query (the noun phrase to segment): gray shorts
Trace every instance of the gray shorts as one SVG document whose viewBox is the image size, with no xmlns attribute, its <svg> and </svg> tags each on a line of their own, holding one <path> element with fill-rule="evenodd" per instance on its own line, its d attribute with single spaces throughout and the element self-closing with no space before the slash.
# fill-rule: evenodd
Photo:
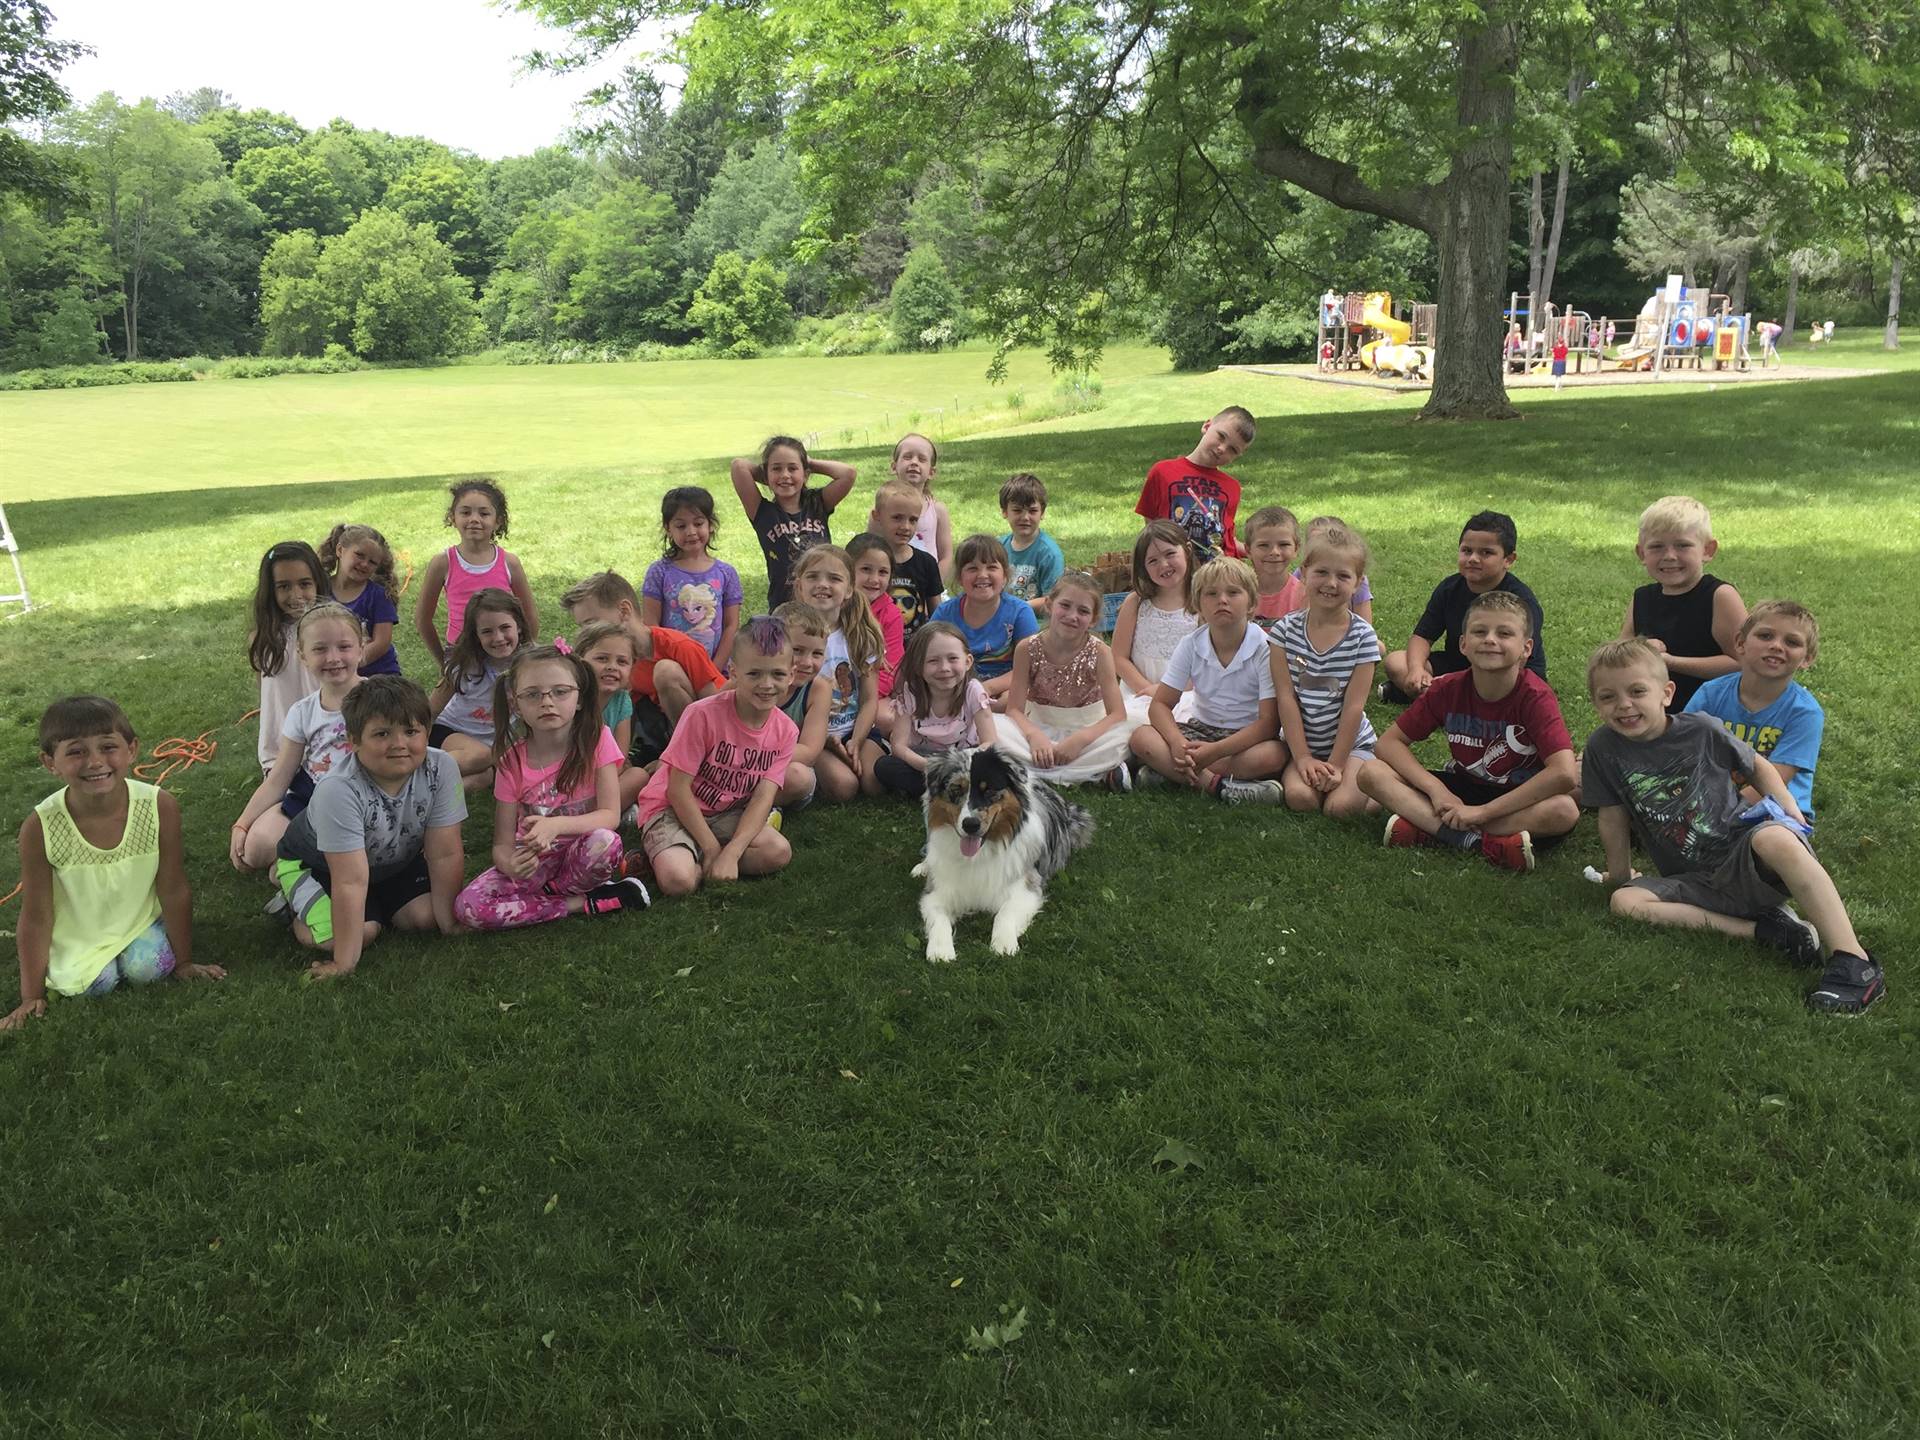
<svg viewBox="0 0 1920 1440">
<path fill-rule="evenodd" d="M 1791 897 L 1780 885 L 1780 877 L 1758 860 L 1753 851 L 1753 839 L 1764 829 L 1780 827 L 1811 852 L 1806 840 L 1790 827 L 1767 821 L 1739 833 L 1719 866 L 1712 871 L 1684 873 L 1670 876 L 1645 876 L 1628 883 L 1645 890 L 1661 901 L 1684 904 L 1746 920 L 1789 904 Z"/>
</svg>

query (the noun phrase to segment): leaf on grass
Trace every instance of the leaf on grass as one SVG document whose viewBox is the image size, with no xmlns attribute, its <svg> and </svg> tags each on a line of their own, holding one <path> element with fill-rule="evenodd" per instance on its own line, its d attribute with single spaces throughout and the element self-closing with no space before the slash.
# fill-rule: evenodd
<svg viewBox="0 0 1920 1440">
<path fill-rule="evenodd" d="M 553 1330 L 549 1330 L 540 1337 L 540 1341 L 544 1348 L 551 1350 L 557 1335 L 557 1331 Z"/>
<path fill-rule="evenodd" d="M 1788 1107 L 1789 1101 L 1784 1095 L 1776 1094 L 1770 1094 L 1761 1097 L 1757 1103 L 1762 1107 L 1783 1109 Z"/>
<path fill-rule="evenodd" d="M 498 1002 L 498 1010 L 502 1013 L 506 1013 L 516 1006 L 520 1002 Z"/>
<path fill-rule="evenodd" d="M 955 1289 L 960 1288 L 965 1283 L 965 1276 L 958 1276 L 950 1282 L 949 1289 Z"/>
<path fill-rule="evenodd" d="M 1169 1138 L 1154 1156 L 1151 1163 L 1152 1167 L 1157 1169 L 1164 1165 L 1176 1171 L 1205 1168 L 1205 1158 L 1196 1150 L 1184 1141 Z"/>
<path fill-rule="evenodd" d="M 548 1199 L 543 1208 L 543 1215 L 551 1215 L 558 1208 L 560 1200 L 559 1194 L 555 1193 Z"/>
<path fill-rule="evenodd" d="M 843 1068 L 839 1072 L 840 1076 L 844 1079 L 851 1081 L 856 1081 L 860 1078 L 855 1070 Z"/>
<path fill-rule="evenodd" d="M 1024 1306 L 999 1325 L 992 1324 L 976 1329 L 970 1327 L 966 1340 L 967 1347 L 977 1354 L 987 1354 L 1004 1349 L 1021 1338 L 1027 1325 L 1027 1310 Z M 1006 1313 L 1010 1306 L 1002 1305 L 1002 1314 Z"/>
<path fill-rule="evenodd" d="M 210 1252 L 219 1250 L 223 1243 L 223 1238 L 219 1236 L 215 1236 L 211 1241 L 207 1247 Z"/>
<path fill-rule="evenodd" d="M 675 978 L 685 978 L 691 974 L 693 967 L 689 966 L 678 969 L 673 973 Z"/>
</svg>

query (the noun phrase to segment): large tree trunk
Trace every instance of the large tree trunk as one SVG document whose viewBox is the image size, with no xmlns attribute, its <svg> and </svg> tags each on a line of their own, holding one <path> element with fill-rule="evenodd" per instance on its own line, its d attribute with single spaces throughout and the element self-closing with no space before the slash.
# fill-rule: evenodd
<svg viewBox="0 0 1920 1440">
<path fill-rule="evenodd" d="M 1751 261 L 1751 253 L 1741 254 L 1735 265 L 1729 297 L 1729 309 L 1732 314 L 1737 315 L 1746 313 L 1746 303 Z"/>
<path fill-rule="evenodd" d="M 1528 305 L 1529 309 L 1527 330 L 1537 328 L 1535 309 L 1544 297 L 1542 280 L 1545 221 L 1543 206 L 1543 172 L 1536 168 L 1531 177 L 1529 212 Z"/>
<path fill-rule="evenodd" d="M 1789 257 L 1789 282 L 1782 323 L 1783 331 L 1776 344 L 1783 347 L 1795 342 L 1798 293 L 1801 276 L 1801 270 L 1798 261 Z"/>
<path fill-rule="evenodd" d="M 1517 45 L 1514 29 L 1497 0 L 1482 5 L 1483 24 L 1460 34 L 1458 48 L 1457 114 L 1461 137 L 1453 152 L 1450 172 L 1439 188 L 1436 239 L 1439 278 L 1434 385 L 1422 419 L 1513 418 L 1518 414 L 1505 394 L 1501 351 L 1502 325 L 1500 294 L 1506 282 Z"/>
<path fill-rule="evenodd" d="M 1556 278 L 1557 264 L 1566 210 L 1570 173 L 1570 156 L 1563 155 L 1559 163 L 1555 189 L 1553 212 L 1537 291 L 1540 303 L 1543 307 L 1551 301 Z"/>
<path fill-rule="evenodd" d="M 1896 249 L 1891 255 L 1888 308 L 1882 348 L 1892 351 L 1899 349 L 1899 322 L 1903 265 L 1903 254 Z"/>
</svg>

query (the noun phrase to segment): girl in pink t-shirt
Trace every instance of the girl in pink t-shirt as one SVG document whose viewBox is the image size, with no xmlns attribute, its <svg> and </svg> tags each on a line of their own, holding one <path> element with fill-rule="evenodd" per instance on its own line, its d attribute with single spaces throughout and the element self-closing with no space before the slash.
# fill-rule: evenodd
<svg viewBox="0 0 1920 1440">
<path fill-rule="evenodd" d="M 594 674 L 582 659 L 550 645 L 523 650 L 500 676 L 495 699 L 494 791 L 496 803 L 494 865 L 461 891 L 454 904 L 456 919 L 475 929 L 502 929 L 547 922 L 572 914 L 600 915 L 647 907 L 649 896 L 639 879 L 621 879 L 622 849 L 618 834 L 620 750 L 601 720 Z M 525 738 L 512 740 L 516 721 Z"/>
</svg>

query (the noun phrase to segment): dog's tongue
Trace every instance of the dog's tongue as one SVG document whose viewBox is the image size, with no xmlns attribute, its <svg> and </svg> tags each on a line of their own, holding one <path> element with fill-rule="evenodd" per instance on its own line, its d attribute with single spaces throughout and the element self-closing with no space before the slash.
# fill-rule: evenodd
<svg viewBox="0 0 1920 1440">
<path fill-rule="evenodd" d="M 963 835 L 960 842 L 961 854 L 968 859 L 976 856 L 983 844 L 983 837 L 970 835 Z"/>
</svg>

